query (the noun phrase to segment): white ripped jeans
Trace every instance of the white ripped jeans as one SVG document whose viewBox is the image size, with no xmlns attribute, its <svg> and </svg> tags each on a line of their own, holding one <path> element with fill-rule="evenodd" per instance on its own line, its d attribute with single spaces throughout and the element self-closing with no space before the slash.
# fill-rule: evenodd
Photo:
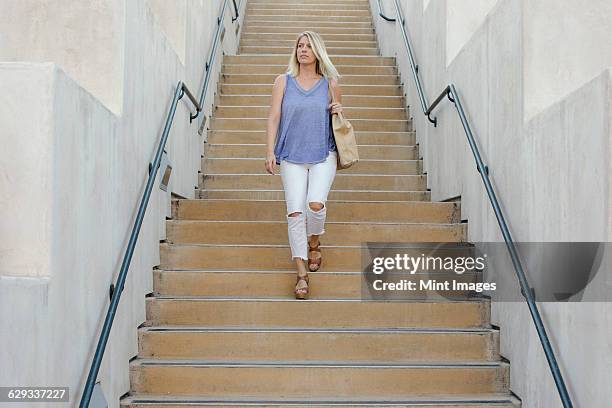
<svg viewBox="0 0 612 408">
<path fill-rule="evenodd" d="M 314 164 L 297 164 L 282 160 L 280 166 L 280 173 L 284 188 L 287 211 L 288 230 L 289 242 L 291 249 L 292 258 L 299 258 L 307 260 L 308 244 L 306 239 L 312 235 L 321 235 L 325 233 L 324 226 L 326 215 L 326 203 L 328 194 L 335 177 L 337 165 L 337 151 L 330 151 L 325 162 Z M 312 210 L 308 204 L 314 202 L 324 204 L 322 209 L 318 211 Z M 300 212 L 299 216 L 290 217 L 289 214 Z"/>
</svg>

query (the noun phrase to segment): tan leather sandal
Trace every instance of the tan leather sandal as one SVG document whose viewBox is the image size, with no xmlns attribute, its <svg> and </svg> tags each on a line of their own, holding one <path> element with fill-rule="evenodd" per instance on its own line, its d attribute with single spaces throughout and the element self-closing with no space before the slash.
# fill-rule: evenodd
<svg viewBox="0 0 612 408">
<path fill-rule="evenodd" d="M 308 285 L 309 281 L 309 277 L 307 273 L 306 275 L 299 275 L 297 276 L 296 285 L 294 292 L 296 299 L 305 299 L 309 293 L 309 289 Z M 303 282 L 303 284 L 299 283 Z"/>
<path fill-rule="evenodd" d="M 320 240 L 315 247 L 311 247 L 309 242 L 308 245 L 309 245 L 308 262 L 308 267 L 311 272 L 315 272 L 319 270 L 320 267 L 322 262 L 322 256 L 321 252 L 319 248 L 320 244 Z M 319 256 L 315 258 L 316 257 L 311 257 L 311 253 L 315 252 L 314 253 L 319 253 Z"/>
</svg>

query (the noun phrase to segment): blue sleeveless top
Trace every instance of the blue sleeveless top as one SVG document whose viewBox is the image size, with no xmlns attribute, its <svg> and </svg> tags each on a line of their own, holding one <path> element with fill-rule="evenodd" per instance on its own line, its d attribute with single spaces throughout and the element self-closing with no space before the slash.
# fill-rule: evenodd
<svg viewBox="0 0 612 408">
<path fill-rule="evenodd" d="M 277 165 L 283 160 L 297 164 L 307 163 L 314 164 L 324 162 L 330 151 L 336 150 L 331 121 L 331 114 L 329 109 L 328 80 L 324 75 L 312 88 L 306 91 L 297 83 L 296 79 L 287 73 L 285 90 L 282 102 L 281 117 L 274 150 Z"/>
</svg>

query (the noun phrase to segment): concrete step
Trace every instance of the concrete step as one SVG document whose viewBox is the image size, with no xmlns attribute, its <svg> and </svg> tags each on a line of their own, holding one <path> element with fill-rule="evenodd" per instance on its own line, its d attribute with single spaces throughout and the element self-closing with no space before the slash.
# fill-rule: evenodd
<svg viewBox="0 0 612 408">
<path fill-rule="evenodd" d="M 138 359 L 130 363 L 130 377 L 133 393 L 155 393 L 215 397 L 245 397 L 273 398 L 279 395 L 294 398 L 355 398 L 404 398 L 438 394 L 451 395 L 467 393 L 480 394 L 508 392 L 509 382 L 509 365 L 503 362 L 436 364 L 341 364 L 315 363 L 289 364 L 280 362 L 274 363 L 237 363 L 173 360 L 162 361 Z"/>
<path fill-rule="evenodd" d="M 248 4 L 246 11 L 246 16 L 249 17 L 257 15 L 266 16 L 273 16 L 284 15 L 296 17 L 314 17 L 336 15 L 343 16 L 341 18 L 357 16 L 371 18 L 371 14 L 369 8 L 361 5 L 357 8 L 353 7 L 324 6 L 320 8 L 318 7 L 308 7 L 307 5 L 303 5 L 300 7 L 276 5 L 271 7 L 254 4 Z"/>
<path fill-rule="evenodd" d="M 399 120 L 389 119 L 385 120 L 347 118 L 355 131 L 380 131 L 403 132 L 413 131 L 412 120 L 398 119 Z M 210 122 L 210 129 L 215 130 L 266 130 L 267 126 L 267 118 L 241 118 L 238 120 L 234 118 L 213 118 Z M 236 85 L 239 86 L 247 86 L 245 85 Z"/>
<path fill-rule="evenodd" d="M 308 12 L 311 10 L 334 12 L 340 12 L 341 15 L 345 11 L 365 11 L 366 15 L 370 15 L 370 11 L 368 3 L 343 4 L 337 3 L 328 3 L 322 0 L 319 0 L 319 2 L 315 3 L 291 4 L 293 3 L 273 3 L 269 2 L 265 3 L 248 3 L 247 12 L 253 12 L 257 14 L 256 10 L 289 10 L 297 12 L 295 13 Z"/>
<path fill-rule="evenodd" d="M 257 39 L 241 38 L 240 42 L 240 46 L 258 46 L 275 47 L 292 48 L 295 46 L 296 38 L 286 39 L 271 39 L 259 38 Z M 328 49 L 333 48 L 377 48 L 379 44 L 374 40 L 362 40 L 350 39 L 338 40 L 324 39 L 326 48 Z"/>
<path fill-rule="evenodd" d="M 367 107 L 390 108 L 405 108 L 404 96 L 364 95 L 349 95 L 345 94 L 343 89 L 342 102 L 344 107 Z M 216 95 L 215 101 L 215 105 L 248 106 L 260 106 L 265 105 L 269 106 L 271 102 L 271 88 L 263 94 L 259 95 Z"/>
<path fill-rule="evenodd" d="M 202 270 L 196 271 L 154 270 L 154 294 L 164 296 L 221 297 L 242 298 L 253 297 L 260 298 L 293 299 L 296 282 L 296 271 L 220 271 Z M 471 295 L 468 290 L 435 290 L 420 288 L 422 280 L 436 280 L 436 282 L 460 282 L 469 284 L 482 282 L 482 273 L 463 273 L 465 274 L 423 272 L 418 274 L 388 278 L 388 282 L 412 281 L 416 285 L 414 290 L 385 293 L 381 298 L 392 300 L 420 299 L 425 300 L 466 299 Z M 367 293 L 369 286 L 361 272 L 318 272 L 310 272 L 309 289 L 309 299 L 360 299 L 365 296 L 375 298 Z"/>
<path fill-rule="evenodd" d="M 372 24 L 372 20 L 371 16 L 354 16 L 338 14 L 328 15 L 314 15 L 309 13 L 304 15 L 287 13 L 270 15 L 258 13 L 248 13 L 245 17 L 246 24 L 254 23 L 255 22 L 273 25 L 278 22 L 289 23 L 313 23 L 313 30 L 316 31 L 316 25 L 323 22 L 332 22 L 339 26 L 345 26 L 351 23 Z"/>
<path fill-rule="evenodd" d="M 242 35 L 271 34 L 291 34 L 295 39 L 303 30 L 312 30 L 312 26 L 305 24 L 285 24 L 279 22 L 273 26 L 257 23 L 253 23 L 248 25 L 244 25 Z M 323 22 L 317 23 L 317 32 L 326 39 L 328 35 L 340 34 L 341 35 L 375 35 L 373 24 L 363 23 L 349 23 L 343 27 L 339 27 L 333 23 Z"/>
<path fill-rule="evenodd" d="M 307 408 L 358 407 L 419 408 L 427 407 L 434 408 L 520 408 L 520 401 L 509 394 L 481 394 L 475 395 L 455 395 L 451 396 L 441 395 L 433 395 L 425 397 L 416 397 L 409 399 L 390 399 L 386 398 L 374 399 L 340 399 L 336 398 L 316 399 L 310 397 L 298 399 L 276 398 L 267 399 L 257 398 L 217 398 L 211 399 L 198 396 L 194 397 L 145 394 L 128 395 L 121 400 L 121 407 L 142 408 L 182 408 L 188 406 L 192 408 L 202 408 L 240 406 L 275 408 Z"/>
<path fill-rule="evenodd" d="M 385 96 L 403 96 L 402 91 L 402 87 L 399 85 L 361 85 L 341 84 L 342 91 L 343 95 L 355 95 L 364 96 L 368 95 Z M 225 95 L 262 95 L 271 96 L 273 81 L 268 84 L 230 84 L 222 83 L 220 86 L 221 93 Z"/>
<path fill-rule="evenodd" d="M 179 244 L 161 243 L 160 248 L 160 264 L 159 269 L 168 270 L 197 270 L 208 269 L 231 270 L 291 270 L 295 268 L 295 263 L 292 259 L 290 250 L 288 245 L 265 245 L 259 244 L 255 245 Z M 327 244 L 327 237 L 321 237 L 321 248 L 323 256 L 321 271 L 330 272 L 362 270 L 362 258 L 367 248 L 363 248 L 359 245 L 349 246 L 332 246 Z M 464 224 L 458 224 L 457 229 L 462 228 L 464 232 L 460 238 L 466 237 L 466 229 Z M 465 239 L 448 240 L 444 239 L 437 242 L 464 242 Z M 428 240 L 420 239 L 415 242 L 424 242 Z M 286 228 L 283 234 L 286 240 Z M 415 256 L 419 256 L 419 253 L 415 252 Z M 401 252 L 407 252 L 404 248 Z"/>
<path fill-rule="evenodd" d="M 360 160 L 359 165 L 343 170 L 342 174 L 364 174 L 381 175 L 386 174 L 409 175 L 417 175 L 421 174 L 422 161 L 418 160 L 368 160 Z M 204 158 L 202 161 L 203 174 L 220 174 L 224 173 L 257 174 L 262 172 L 264 168 L 264 162 L 258 158 Z"/>
<path fill-rule="evenodd" d="M 399 79 L 397 75 L 352 75 L 344 74 L 340 80 L 340 86 L 351 85 L 399 85 Z M 225 73 L 221 75 L 224 84 L 249 84 L 254 85 L 258 84 L 269 85 L 273 84 L 278 74 L 272 74 L 268 73 L 264 74 L 231 74 Z"/>
<path fill-rule="evenodd" d="M 341 26 L 332 22 L 318 22 L 316 26 L 304 23 L 293 23 L 291 24 L 279 22 L 273 25 L 255 22 L 251 23 L 246 22 L 243 27 L 244 33 L 254 34 L 265 33 L 291 33 L 295 37 L 304 30 L 314 30 L 324 37 L 330 34 L 355 34 L 359 35 L 364 34 L 375 34 L 374 28 L 371 23 L 346 23 Z"/>
<path fill-rule="evenodd" d="M 260 244 L 271 245 L 284 245 L 288 243 L 286 221 L 167 221 L 166 242 L 180 244 L 219 244 L 256 245 Z M 327 245 L 359 245 L 364 242 L 460 242 L 465 241 L 464 224 L 399 223 L 389 223 L 325 222 L 325 236 L 320 239 Z"/>
<path fill-rule="evenodd" d="M 409 132 L 413 131 L 412 124 L 412 120 L 398 119 L 387 119 L 383 121 L 375 119 L 359 119 L 351 118 L 345 117 L 350 121 L 355 131 L 364 132 L 374 132 L 378 131 L 385 132 Z M 240 120 L 224 118 L 217 118 L 213 117 L 210 121 L 210 129 L 215 130 L 266 130 L 268 123 L 268 118 L 240 118 Z M 236 86 L 245 86 L 243 85 L 233 85 Z"/>
<path fill-rule="evenodd" d="M 358 119 L 371 119 L 394 120 L 408 120 L 406 109 L 402 108 L 370 108 L 348 107 L 343 106 L 343 111 L 347 117 Z M 267 117 L 269 113 L 269 106 L 238 106 L 216 105 L 214 112 L 215 118 L 234 118 L 238 119 L 247 117 Z"/>
<path fill-rule="evenodd" d="M 328 196 L 328 202 L 332 202 L 340 200 L 347 201 L 430 201 L 430 191 L 384 191 L 332 190 Z M 200 189 L 197 197 L 203 199 L 244 199 L 267 200 L 284 200 L 284 191 L 281 189 L 256 190 L 250 189 Z"/>
<path fill-rule="evenodd" d="M 238 52 L 241 54 L 272 54 L 291 55 L 293 48 L 289 47 L 261 46 L 240 46 Z M 327 51 L 330 56 L 345 55 L 379 55 L 379 51 L 378 48 L 353 48 L 331 47 L 326 47 Z"/>
<path fill-rule="evenodd" d="M 335 65 L 355 65 L 378 66 L 396 66 L 395 61 L 395 57 L 367 56 L 337 56 L 330 58 Z M 287 56 L 279 55 L 226 55 L 224 58 L 224 63 L 231 64 L 275 64 L 273 65 L 287 64 Z"/>
<path fill-rule="evenodd" d="M 241 41 L 255 41 L 259 40 L 263 41 L 268 40 L 282 40 L 287 41 L 287 40 L 295 42 L 297 38 L 297 33 L 291 32 L 284 33 L 246 32 L 243 31 L 241 37 Z M 327 44 L 328 41 L 371 41 L 376 42 L 376 35 L 373 33 L 369 34 L 324 34 L 324 40 Z"/>
<path fill-rule="evenodd" d="M 349 328 L 358 329 L 429 328 L 458 328 L 465 329 L 490 327 L 490 304 L 488 300 L 430 302 L 418 301 L 397 301 L 317 300 L 297 301 L 293 299 L 232 299 L 176 297 L 147 297 L 146 302 L 147 323 L 156 326 L 163 325 L 250 328 Z"/>
<path fill-rule="evenodd" d="M 343 174 L 338 173 L 335 178 L 331 189 L 347 190 L 348 189 L 371 190 L 412 190 L 410 191 L 426 190 L 426 176 L 422 175 L 379 175 Z M 265 173 L 258 174 L 210 174 L 200 175 L 200 188 L 220 189 L 235 188 L 271 189 L 282 188 L 282 183 L 281 176 L 277 174 L 275 176 Z"/>
<path fill-rule="evenodd" d="M 229 362 L 276 361 L 323 361 L 332 362 L 355 361 L 370 363 L 381 363 L 391 361 L 395 363 L 424 362 L 464 362 L 499 361 L 499 331 L 491 329 L 474 329 L 470 330 L 448 329 L 435 330 L 419 329 L 355 330 L 321 329 L 237 329 L 166 327 L 144 327 L 139 330 L 139 359 L 186 359 L 221 360 Z M 296 353 L 296 344 L 308 345 Z"/>
<path fill-rule="evenodd" d="M 266 144 L 267 140 L 267 136 L 265 131 L 249 131 L 231 130 L 219 131 L 209 130 L 207 140 L 208 144 Z M 356 140 L 359 145 L 416 145 L 416 137 L 415 132 L 355 132 Z"/>
<path fill-rule="evenodd" d="M 206 143 L 204 147 L 204 157 L 209 158 L 226 158 L 230 157 L 237 158 L 256 158 L 265 159 L 267 146 L 264 144 L 212 144 Z M 359 155 L 360 159 L 393 160 L 419 160 L 418 146 L 392 145 L 358 145 Z M 359 162 L 352 167 L 358 168 Z"/>
<path fill-rule="evenodd" d="M 360 202 L 336 201 L 328 203 L 329 211 L 327 222 L 410 222 L 433 223 L 460 223 L 460 202 Z M 283 200 L 199 200 L 181 200 L 172 201 L 172 220 L 265 221 L 285 221 L 286 206 Z"/>
<path fill-rule="evenodd" d="M 258 64 L 247 65 L 223 64 L 221 72 L 224 74 L 267 74 L 280 75 L 286 73 L 287 65 L 273 65 Z M 397 69 L 395 67 L 387 66 L 375 66 L 345 65 L 336 67 L 342 72 L 343 76 L 350 75 L 398 75 Z"/>
<path fill-rule="evenodd" d="M 300 5 L 304 5 L 308 7 L 314 7 L 318 5 L 324 4 L 344 6 L 368 6 L 369 4 L 368 0 L 346 0 L 348 1 L 340 0 L 296 0 L 249 0 L 249 4 L 252 5 L 270 4 L 279 5 L 287 5 L 291 7 L 299 7 Z"/>
</svg>

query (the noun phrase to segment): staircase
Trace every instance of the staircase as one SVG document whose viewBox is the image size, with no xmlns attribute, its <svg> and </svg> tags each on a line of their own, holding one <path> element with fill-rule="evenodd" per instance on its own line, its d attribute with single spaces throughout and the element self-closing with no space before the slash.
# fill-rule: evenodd
<svg viewBox="0 0 612 408">
<path fill-rule="evenodd" d="M 161 266 L 154 271 L 154 296 L 147 298 L 147 323 L 139 331 L 139 356 L 130 363 L 131 391 L 120 403 L 129 407 L 240 406 L 376 406 L 457 408 L 478 407 L 520 407 L 520 402 L 509 393 L 509 366 L 499 355 L 499 331 L 490 327 L 490 303 L 482 298 L 465 301 L 361 301 L 361 243 L 368 241 L 393 242 L 465 242 L 467 225 L 460 222 L 459 202 L 431 203 L 412 126 L 408 118 L 394 58 L 379 56 L 368 0 L 249 0 L 238 56 L 225 56 L 221 83 L 205 149 L 200 182 L 200 200 L 176 200 L 167 227 L 167 242 L 161 245 Z M 267 112 L 274 77 L 284 72 L 296 34 L 308 28 L 322 34 L 331 57 L 342 76 L 343 109 L 355 128 L 362 161 L 352 168 L 338 173 L 329 196 L 326 234 L 321 237 L 324 262 L 320 272 L 311 273 L 309 301 L 296 301 L 291 294 L 296 281 L 288 243 L 281 177 L 265 174 L 264 166 Z"/>
</svg>

